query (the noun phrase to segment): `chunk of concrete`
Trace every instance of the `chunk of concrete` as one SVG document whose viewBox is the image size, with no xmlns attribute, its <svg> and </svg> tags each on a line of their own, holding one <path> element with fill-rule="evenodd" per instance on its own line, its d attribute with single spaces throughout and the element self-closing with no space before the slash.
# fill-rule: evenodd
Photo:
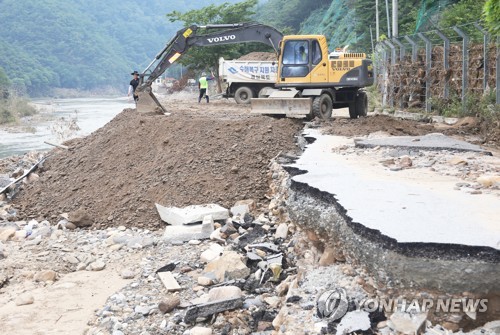
<svg viewBox="0 0 500 335">
<path fill-rule="evenodd" d="M 401 312 L 396 312 L 391 315 L 388 322 L 388 326 L 392 329 L 398 332 L 409 335 L 418 333 L 426 325 L 427 315 L 423 313 L 414 315 L 411 315 L 407 313 Z"/>
<path fill-rule="evenodd" d="M 288 235 L 288 225 L 285 223 L 281 223 L 278 227 L 275 233 L 275 238 L 277 238 L 286 239 Z"/>
<path fill-rule="evenodd" d="M 231 251 L 226 251 L 222 256 L 211 262 L 207 265 L 204 271 L 206 273 L 213 273 L 218 281 L 219 282 L 223 282 L 228 280 L 239 279 L 243 279 L 247 278 L 250 274 L 250 270 L 241 260 L 241 256 L 237 252 Z"/>
<path fill-rule="evenodd" d="M 205 250 L 200 256 L 200 260 L 203 262 L 207 263 L 212 261 L 218 258 L 223 253 L 224 249 L 223 247 L 218 244 L 213 243 L 207 250 Z"/>
<path fill-rule="evenodd" d="M 157 274 L 168 292 L 180 291 L 182 289 L 173 275 L 172 272 L 158 272 Z"/>
<path fill-rule="evenodd" d="M 243 218 L 245 214 L 249 213 L 250 211 L 250 209 L 248 205 L 246 204 L 242 204 L 240 205 L 236 205 L 231 208 L 230 211 L 231 212 L 233 216 Z"/>
<path fill-rule="evenodd" d="M 234 207 L 242 205 L 247 205 L 250 211 L 252 211 L 256 209 L 256 204 L 254 200 L 252 199 L 244 199 L 246 200 L 241 200 L 237 201 L 234 205 Z"/>
<path fill-rule="evenodd" d="M 215 204 L 195 205 L 182 208 L 174 207 L 165 207 L 159 204 L 155 204 L 161 219 L 165 222 L 172 225 L 185 225 L 203 221 L 203 220 L 207 215 L 211 215 L 213 220 L 226 220 L 229 216 L 229 212 L 227 209 Z"/>
<path fill-rule="evenodd" d="M 236 286 L 223 286 L 221 287 L 211 288 L 208 294 L 208 302 L 213 302 L 217 301 L 234 299 L 241 298 L 242 296 L 242 292 L 240 288 Z"/>
<path fill-rule="evenodd" d="M 352 311 L 343 316 L 337 328 L 337 335 L 343 335 L 351 333 L 360 331 L 361 332 L 370 329 L 371 325 L 369 314 L 365 311 Z"/>
<path fill-rule="evenodd" d="M 169 242 L 184 242 L 194 240 L 198 240 L 209 239 L 214 231 L 214 223 L 210 215 L 205 217 L 204 222 L 200 225 L 201 224 L 181 225 L 168 225 L 165 229 L 163 237 L 164 241 Z"/>
</svg>

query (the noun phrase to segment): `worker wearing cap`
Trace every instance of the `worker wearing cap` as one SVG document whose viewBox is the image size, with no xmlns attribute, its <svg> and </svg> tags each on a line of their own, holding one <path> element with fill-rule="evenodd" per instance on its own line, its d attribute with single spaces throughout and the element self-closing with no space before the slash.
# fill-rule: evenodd
<svg viewBox="0 0 500 335">
<path fill-rule="evenodd" d="M 207 76 L 205 72 L 202 72 L 201 76 L 198 83 L 200 93 L 199 96 L 198 103 L 200 103 L 202 98 L 205 96 L 207 103 L 209 103 L 209 96 L 207 91 L 208 89 L 208 81 L 215 79 L 213 75 L 208 77 Z"/>
<path fill-rule="evenodd" d="M 136 95 L 136 90 L 139 84 L 139 75 L 138 71 L 135 71 L 130 74 L 134 77 L 133 78 L 130 82 L 130 84 L 128 92 L 128 96 L 134 95 L 133 96 L 134 100 L 137 104 L 137 102 L 139 98 L 137 94 Z"/>
</svg>

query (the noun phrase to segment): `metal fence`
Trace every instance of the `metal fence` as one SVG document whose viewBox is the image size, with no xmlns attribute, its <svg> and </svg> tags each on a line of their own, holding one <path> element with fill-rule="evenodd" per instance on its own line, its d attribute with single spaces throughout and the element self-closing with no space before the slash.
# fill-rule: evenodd
<svg viewBox="0 0 500 335">
<path fill-rule="evenodd" d="M 496 103 L 500 105 L 500 91 L 497 86 L 500 81 L 500 48 L 499 37 L 492 39 L 486 31 L 478 23 L 473 23 L 441 30 L 437 29 L 413 35 L 390 39 L 378 43 L 374 54 L 377 82 L 377 86 L 382 94 L 383 106 L 393 108 L 422 108 L 429 112 L 433 110 L 433 104 L 440 100 L 461 99 L 464 104 L 471 95 L 481 95 L 496 89 Z"/>
</svg>

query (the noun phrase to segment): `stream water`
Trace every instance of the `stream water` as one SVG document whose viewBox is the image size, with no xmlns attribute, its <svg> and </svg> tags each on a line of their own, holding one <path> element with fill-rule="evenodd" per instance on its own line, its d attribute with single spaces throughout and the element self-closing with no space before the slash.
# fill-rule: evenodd
<svg viewBox="0 0 500 335">
<path fill-rule="evenodd" d="M 30 151 L 38 151 L 45 150 L 53 148 L 43 142 L 47 141 L 59 144 L 61 140 L 60 133 L 53 130 L 54 125 L 63 125 L 68 123 L 66 121 L 62 122 L 60 118 L 65 118 L 65 120 L 74 119 L 80 130 L 71 133 L 71 137 L 78 137 L 87 135 L 100 128 L 108 122 L 125 108 L 135 108 L 134 103 L 123 97 L 117 98 L 94 98 L 48 99 L 34 100 L 33 103 L 37 105 L 41 110 L 40 114 L 30 120 L 23 122 L 30 127 L 17 126 L 6 128 L 0 128 L 0 158 L 23 154 Z"/>
</svg>

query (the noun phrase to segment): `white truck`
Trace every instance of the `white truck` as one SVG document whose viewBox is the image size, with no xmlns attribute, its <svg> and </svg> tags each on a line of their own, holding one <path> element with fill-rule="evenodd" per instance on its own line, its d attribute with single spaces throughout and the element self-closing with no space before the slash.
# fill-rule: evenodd
<svg viewBox="0 0 500 335">
<path fill-rule="evenodd" d="M 224 60 L 224 58 L 219 58 L 219 77 L 222 82 L 223 90 L 225 89 L 224 98 L 234 98 L 238 104 L 249 104 L 252 98 L 259 97 L 262 90 L 269 87 L 273 89 L 277 79 L 278 66 L 277 61 L 240 60 Z"/>
</svg>

